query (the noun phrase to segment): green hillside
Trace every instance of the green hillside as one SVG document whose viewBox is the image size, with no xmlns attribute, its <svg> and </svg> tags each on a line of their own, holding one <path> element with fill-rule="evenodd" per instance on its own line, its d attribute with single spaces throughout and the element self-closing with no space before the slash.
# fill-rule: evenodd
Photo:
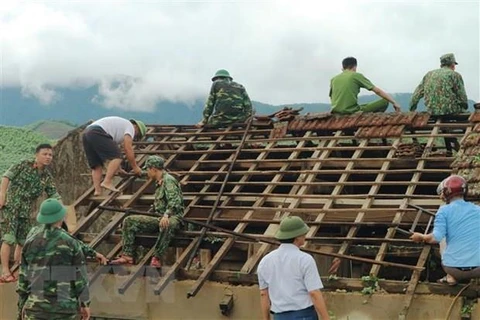
<svg viewBox="0 0 480 320">
<path fill-rule="evenodd" d="M 67 121 L 49 120 L 41 120 L 25 126 L 25 129 L 37 132 L 50 139 L 59 139 L 65 136 L 70 131 L 78 127 L 72 123 Z"/>
<path fill-rule="evenodd" d="M 4 172 L 13 164 L 21 160 L 33 157 L 36 146 L 42 143 L 52 143 L 52 140 L 39 133 L 23 128 L 3 126 L 0 126 L 0 174 Z"/>
</svg>

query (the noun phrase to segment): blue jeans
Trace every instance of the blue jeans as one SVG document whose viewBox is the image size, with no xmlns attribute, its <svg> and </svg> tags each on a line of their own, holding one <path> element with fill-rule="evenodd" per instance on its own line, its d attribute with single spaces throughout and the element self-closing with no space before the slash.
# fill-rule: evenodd
<svg viewBox="0 0 480 320">
<path fill-rule="evenodd" d="M 283 312 L 281 313 L 274 313 L 273 315 L 273 319 L 276 320 L 318 320 L 318 317 L 314 307 L 312 306 L 301 310 Z"/>
</svg>

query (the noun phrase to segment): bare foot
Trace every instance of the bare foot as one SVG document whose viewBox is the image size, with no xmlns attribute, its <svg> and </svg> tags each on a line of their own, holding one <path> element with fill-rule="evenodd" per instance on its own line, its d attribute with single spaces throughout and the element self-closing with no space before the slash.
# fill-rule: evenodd
<svg viewBox="0 0 480 320">
<path fill-rule="evenodd" d="M 121 192 L 119 191 L 121 190 L 117 189 L 111 185 L 108 185 L 104 183 L 102 183 L 101 186 L 102 187 L 113 192 Z"/>
<path fill-rule="evenodd" d="M 104 190 L 101 189 L 99 190 L 95 190 L 94 195 L 95 196 L 101 196 L 103 192 L 102 191 Z"/>
</svg>

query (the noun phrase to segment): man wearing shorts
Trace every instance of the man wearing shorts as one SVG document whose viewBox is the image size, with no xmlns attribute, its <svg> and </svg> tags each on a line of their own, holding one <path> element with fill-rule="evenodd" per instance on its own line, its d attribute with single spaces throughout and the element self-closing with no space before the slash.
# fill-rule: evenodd
<svg viewBox="0 0 480 320">
<path fill-rule="evenodd" d="M 9 260 L 12 246 L 15 246 L 15 251 L 14 258 L 15 262 L 19 262 L 22 247 L 24 244 L 32 224 L 30 217 L 33 205 L 40 196 L 45 192 L 49 198 L 60 198 L 54 183 L 53 177 L 48 168 L 53 158 L 52 146 L 48 144 L 42 144 L 36 147 L 35 159 L 22 161 L 9 168 L 3 175 L 0 190 L 0 215 L 1 219 L 0 227 L 2 240 L 1 251 L 1 256 L 2 274 L 0 278 L 0 282 L 12 282 L 16 280 L 14 276 L 10 271 Z"/>
<path fill-rule="evenodd" d="M 110 116 L 98 120 L 87 126 L 83 134 L 83 144 L 89 166 L 92 170 L 92 178 L 96 195 L 100 195 L 103 188 L 116 192 L 120 191 L 114 187 L 112 181 L 114 175 L 120 170 L 120 166 L 122 159 L 122 155 L 118 145 L 123 144 L 126 157 L 131 166 L 134 173 L 140 175 L 142 171 L 136 162 L 133 147 L 133 139 L 138 140 L 145 136 L 146 130 L 145 124 L 141 121 L 133 119 L 128 120 L 120 117 Z M 109 161 L 104 179 L 102 183 L 103 166 L 106 161 Z"/>
</svg>

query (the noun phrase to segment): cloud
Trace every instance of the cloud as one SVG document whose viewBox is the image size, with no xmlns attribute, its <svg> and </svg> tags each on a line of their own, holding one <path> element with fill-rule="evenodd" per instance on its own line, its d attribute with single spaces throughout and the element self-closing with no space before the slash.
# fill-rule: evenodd
<svg viewBox="0 0 480 320">
<path fill-rule="evenodd" d="M 454 52 L 459 60 L 458 71 L 463 75 L 470 99 L 480 100 L 480 6 L 478 1 L 451 2 L 429 1 L 412 2 L 344 1 L 329 2 L 328 6 L 319 1 L 299 1 L 265 2 L 242 1 L 222 2 L 49 2 L 8 2 L 0 8 L 1 64 L 1 86 L 22 86 L 23 92 L 47 104 L 61 99 L 53 89 L 64 87 L 82 87 L 98 85 L 98 92 L 93 100 L 109 108 L 152 110 L 156 103 L 163 100 L 191 102 L 208 94 L 211 75 L 219 68 L 227 68 L 236 80 L 245 85 L 252 99 L 269 103 L 328 102 L 329 79 L 340 71 L 341 59 L 352 54 L 359 60 L 359 70 L 380 87 L 390 92 L 412 92 L 427 71 L 438 67 L 440 54 Z"/>
</svg>

